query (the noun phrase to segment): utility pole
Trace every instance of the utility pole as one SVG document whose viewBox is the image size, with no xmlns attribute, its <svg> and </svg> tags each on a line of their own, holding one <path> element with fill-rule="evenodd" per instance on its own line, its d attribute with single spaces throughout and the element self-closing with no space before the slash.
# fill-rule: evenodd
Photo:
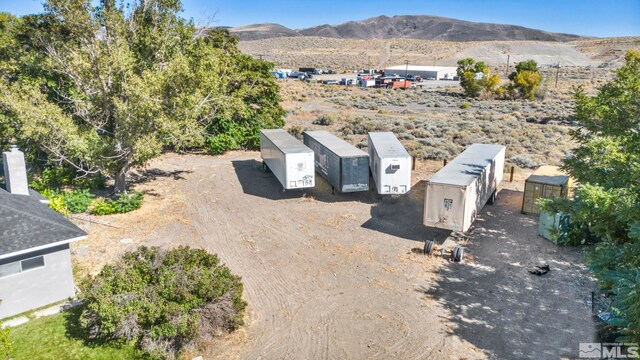
<svg viewBox="0 0 640 360">
<path fill-rule="evenodd" d="M 558 81 L 560 65 L 559 62 L 556 66 L 556 74 L 555 83 L 555 87 L 556 89 L 558 85 Z"/>
<path fill-rule="evenodd" d="M 407 60 L 405 61 L 406 69 L 405 67 L 404 84 L 404 88 L 406 91 L 407 87 L 407 77 L 408 67 L 409 61 Z"/>
<path fill-rule="evenodd" d="M 507 58 L 507 63 L 506 72 L 505 74 L 508 78 L 509 74 L 509 68 L 510 56 L 508 53 Z"/>
</svg>

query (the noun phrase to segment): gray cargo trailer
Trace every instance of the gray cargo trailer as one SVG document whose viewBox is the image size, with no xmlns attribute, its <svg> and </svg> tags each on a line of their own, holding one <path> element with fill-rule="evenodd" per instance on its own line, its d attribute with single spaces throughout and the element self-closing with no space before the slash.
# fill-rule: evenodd
<svg viewBox="0 0 640 360">
<path fill-rule="evenodd" d="M 485 144 L 473 144 L 447 165 L 430 178 L 426 185 L 424 216 L 424 224 L 428 226 L 459 231 L 467 231 L 483 207 L 489 200 L 492 204 L 498 191 L 498 186 L 502 180 L 505 154 L 505 147 L 501 145 Z"/>
<path fill-rule="evenodd" d="M 326 131 L 305 131 L 303 134 L 304 144 L 313 150 L 315 155 L 315 168 L 318 173 L 329 182 L 334 189 L 338 189 L 339 192 L 350 192 L 367 191 L 369 188 L 369 158 L 368 154 L 330 133 Z"/>
<path fill-rule="evenodd" d="M 260 131 L 260 142 L 261 154 L 265 171 L 271 171 L 276 177 L 282 185 L 285 190 L 303 188 L 315 187 L 314 152 L 286 131 L 281 129 L 269 129 Z"/>
<path fill-rule="evenodd" d="M 370 169 L 379 194 L 403 194 L 408 192 L 411 187 L 411 174 L 412 158 L 397 138 L 392 132 L 370 132 L 368 135 L 368 145 L 370 160 Z"/>
</svg>

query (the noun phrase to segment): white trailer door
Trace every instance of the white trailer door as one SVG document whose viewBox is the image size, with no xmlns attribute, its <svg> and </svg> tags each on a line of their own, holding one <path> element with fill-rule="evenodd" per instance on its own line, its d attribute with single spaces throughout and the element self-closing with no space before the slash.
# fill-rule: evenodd
<svg viewBox="0 0 640 360">
<path fill-rule="evenodd" d="M 315 174 L 314 153 L 310 152 L 308 153 L 301 153 L 287 154 L 286 157 L 286 183 L 285 188 L 288 189 L 315 187 Z"/>
<path fill-rule="evenodd" d="M 466 189 L 462 187 L 438 184 L 427 183 L 424 214 L 424 225 L 452 230 L 463 231 L 465 207 Z"/>
</svg>

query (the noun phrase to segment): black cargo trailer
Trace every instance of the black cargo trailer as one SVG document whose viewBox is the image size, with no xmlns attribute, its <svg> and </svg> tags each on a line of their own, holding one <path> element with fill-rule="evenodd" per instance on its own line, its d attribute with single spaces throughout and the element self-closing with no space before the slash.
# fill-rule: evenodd
<svg viewBox="0 0 640 360">
<path fill-rule="evenodd" d="M 367 153 L 326 131 L 305 131 L 303 134 L 304 144 L 313 150 L 315 155 L 315 170 L 332 185 L 332 187 L 340 192 L 349 192 L 368 191 L 369 187 L 369 157 Z"/>
</svg>

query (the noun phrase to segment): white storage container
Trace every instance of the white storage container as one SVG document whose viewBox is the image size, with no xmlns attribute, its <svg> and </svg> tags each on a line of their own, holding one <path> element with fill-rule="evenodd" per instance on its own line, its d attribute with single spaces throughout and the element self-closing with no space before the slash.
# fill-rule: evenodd
<svg viewBox="0 0 640 360">
<path fill-rule="evenodd" d="M 501 145 L 485 144 L 473 144 L 447 165 L 430 178 L 426 185 L 424 215 L 424 224 L 427 226 L 459 231 L 467 231 L 483 207 L 488 202 L 493 203 L 499 189 L 499 185 L 503 178 L 503 173 L 505 154 L 505 147 Z"/>
<path fill-rule="evenodd" d="M 282 185 L 285 190 L 291 189 L 308 188 L 315 186 L 315 178 L 314 155 L 313 151 L 291 135 L 287 131 L 280 129 L 267 129 L 261 130 L 260 141 L 261 155 L 265 169 L 271 171 L 276 177 Z"/>
<path fill-rule="evenodd" d="M 373 132 L 368 134 L 368 146 L 370 161 L 370 167 L 377 190 L 379 194 L 403 194 L 408 192 L 411 187 L 411 174 L 412 158 L 400 142 L 392 132 Z"/>
</svg>

